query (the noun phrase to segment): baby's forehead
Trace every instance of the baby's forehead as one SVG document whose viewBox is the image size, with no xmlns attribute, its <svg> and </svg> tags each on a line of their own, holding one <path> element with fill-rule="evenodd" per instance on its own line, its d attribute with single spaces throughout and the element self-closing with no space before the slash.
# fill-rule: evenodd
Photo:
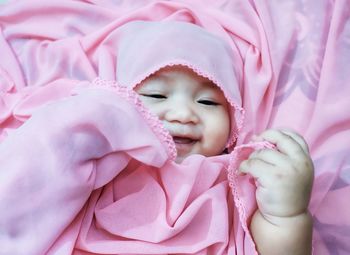
<svg viewBox="0 0 350 255">
<path fill-rule="evenodd" d="M 187 86 L 197 87 L 198 89 L 205 90 L 212 90 L 216 91 L 221 92 L 221 89 L 212 81 L 207 78 L 200 75 L 195 72 L 195 71 L 188 67 L 177 65 L 179 66 L 167 66 L 158 70 L 158 71 L 154 73 L 144 80 L 140 85 L 159 86 L 166 86 L 170 84 L 182 83 L 187 84 Z"/>
</svg>

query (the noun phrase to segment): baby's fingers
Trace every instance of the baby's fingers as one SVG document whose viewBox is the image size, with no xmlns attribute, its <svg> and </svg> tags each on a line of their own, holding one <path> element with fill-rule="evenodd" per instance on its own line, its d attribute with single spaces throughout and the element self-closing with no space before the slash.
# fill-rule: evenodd
<svg viewBox="0 0 350 255">
<path fill-rule="evenodd" d="M 281 129 L 281 132 L 286 133 L 284 134 L 288 135 L 294 139 L 302 148 L 306 154 L 309 154 L 309 149 L 307 144 L 304 138 L 298 134 L 291 130 L 285 129 Z"/>
<path fill-rule="evenodd" d="M 289 159 L 287 156 L 276 150 L 270 149 L 261 149 L 263 150 L 258 150 L 250 154 L 249 159 L 259 159 L 263 161 L 272 165 L 282 167 L 289 163 Z"/>
<path fill-rule="evenodd" d="M 278 130 L 272 129 L 270 129 L 265 131 L 257 137 L 260 139 L 268 141 L 276 145 L 279 151 L 288 156 L 292 158 L 298 157 L 302 155 L 303 156 L 305 156 L 305 151 L 303 147 L 293 138 L 295 137 L 288 134 Z"/>
<path fill-rule="evenodd" d="M 260 159 L 256 158 L 251 158 L 253 159 L 248 159 L 241 162 L 239 169 L 240 173 L 246 174 L 250 174 L 258 183 L 261 186 L 267 186 L 271 184 L 271 176 L 275 175 L 276 171 L 276 168 L 271 164 Z"/>
</svg>

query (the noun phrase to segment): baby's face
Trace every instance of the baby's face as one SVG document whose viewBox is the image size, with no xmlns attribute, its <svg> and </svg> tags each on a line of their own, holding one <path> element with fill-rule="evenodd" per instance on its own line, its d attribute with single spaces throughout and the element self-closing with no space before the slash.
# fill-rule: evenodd
<svg viewBox="0 0 350 255">
<path fill-rule="evenodd" d="M 192 154 L 199 154 L 207 156 L 211 156 L 218 155 L 222 153 L 229 138 L 230 132 L 230 122 L 229 105 L 221 90 L 209 80 L 199 76 L 186 67 L 176 66 L 174 67 L 167 67 L 162 69 L 144 81 L 135 89 L 138 94 L 145 105 L 153 113 L 158 116 L 172 136 L 176 146 L 178 156 L 176 162 L 182 162 L 184 158 Z"/>
</svg>

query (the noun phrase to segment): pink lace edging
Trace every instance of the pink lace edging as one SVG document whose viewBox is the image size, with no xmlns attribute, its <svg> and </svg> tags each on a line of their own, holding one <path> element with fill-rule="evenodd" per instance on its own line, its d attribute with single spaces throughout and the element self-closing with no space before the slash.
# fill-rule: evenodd
<svg viewBox="0 0 350 255">
<path fill-rule="evenodd" d="M 134 88 L 144 80 L 146 79 L 156 72 L 165 67 L 180 65 L 181 66 L 187 67 L 194 71 L 198 75 L 208 79 L 218 86 L 223 93 L 224 93 L 225 97 L 233 108 L 235 109 L 235 113 L 238 112 L 240 117 L 236 118 L 235 116 L 236 124 L 236 130 L 233 130 L 233 131 L 229 140 L 226 146 L 228 148 L 232 147 L 237 139 L 240 131 L 242 128 L 244 120 L 245 112 L 243 108 L 236 103 L 232 101 L 223 88 L 222 84 L 217 81 L 213 76 L 205 72 L 200 70 L 196 67 L 182 60 L 173 60 L 175 61 L 160 64 L 160 65 L 155 66 L 151 71 L 142 76 L 135 79 L 131 88 L 133 89 Z"/>
<path fill-rule="evenodd" d="M 164 128 L 162 123 L 157 116 L 153 114 L 144 106 L 142 102 L 139 98 L 137 93 L 130 89 L 126 87 L 120 86 L 116 81 L 110 80 L 105 80 L 98 77 L 93 80 L 92 84 L 97 86 L 102 87 L 112 88 L 114 92 L 115 92 L 120 96 L 125 99 L 129 102 L 135 105 L 137 110 L 145 120 L 152 130 L 160 140 L 165 146 L 170 160 L 175 160 L 177 154 L 175 145 L 171 136 L 168 131 Z"/>
<path fill-rule="evenodd" d="M 238 169 L 233 166 L 235 161 L 237 160 L 237 156 L 238 150 L 242 148 L 240 147 L 236 147 L 233 152 L 231 152 L 229 163 L 229 165 L 227 169 L 227 173 L 228 183 L 231 190 L 236 207 L 238 210 L 239 218 L 241 222 L 243 228 L 245 232 L 249 234 L 250 233 L 247 225 L 246 222 L 247 217 L 245 208 L 244 204 L 241 199 L 238 190 L 238 178 L 239 172 L 238 174 Z"/>
<path fill-rule="evenodd" d="M 273 149 L 277 147 L 269 142 L 263 141 L 265 142 L 254 142 L 242 145 L 237 147 L 232 151 L 230 156 L 229 165 L 227 168 L 227 173 L 228 183 L 231 190 L 236 208 L 238 209 L 239 219 L 242 225 L 242 227 L 245 232 L 249 237 L 254 244 L 253 238 L 250 233 L 247 223 L 247 216 L 246 209 L 244 203 L 241 198 L 241 195 L 238 189 L 238 175 L 239 177 L 238 169 L 238 165 L 234 164 L 237 162 L 237 157 L 240 150 L 246 148 L 253 148 L 257 149 L 268 148 Z"/>
</svg>

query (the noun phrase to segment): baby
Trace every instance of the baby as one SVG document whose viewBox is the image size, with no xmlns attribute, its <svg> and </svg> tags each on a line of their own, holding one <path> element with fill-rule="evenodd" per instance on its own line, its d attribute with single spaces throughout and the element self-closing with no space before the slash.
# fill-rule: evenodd
<svg viewBox="0 0 350 255">
<path fill-rule="evenodd" d="M 262 254 L 310 254 L 312 222 L 307 209 L 312 185 L 313 167 L 305 141 L 296 133 L 286 130 L 268 130 L 253 138 L 255 144 L 272 143 L 276 148 L 265 147 L 252 153 L 243 162 L 232 158 L 245 146 L 256 148 L 251 145 L 239 144 L 244 114 L 241 96 L 242 76 L 236 61 L 239 57 L 228 44 L 194 25 L 181 22 L 132 22 L 119 29 L 121 37 L 118 47 L 116 70 L 117 83 L 110 84 L 100 80 L 84 83 L 69 81 L 58 81 L 38 89 L 23 99 L 16 113 L 20 116 L 21 110 L 27 114 L 38 101 L 46 99 L 51 104 L 45 104 L 28 120 L 0 145 L 0 161 L 5 171 L 0 172 L 0 180 L 6 180 L 2 185 L 0 209 L 2 213 L 0 244 L 10 254 L 70 254 L 75 252 L 101 254 L 256 254 L 256 250 Z M 237 164 L 241 174 L 236 188 L 244 190 L 248 186 L 257 190 L 238 194 L 241 204 L 231 197 L 226 170 Z M 256 187 L 252 184 L 250 177 L 254 178 Z"/>
<path fill-rule="evenodd" d="M 277 150 L 269 149 L 260 150 L 251 154 L 249 158 L 241 163 L 240 171 L 251 175 L 257 180 L 257 190 L 256 194 L 259 207 L 252 219 L 251 229 L 260 254 L 311 254 L 311 242 L 312 222 L 307 210 L 312 183 L 313 169 L 306 142 L 296 133 L 285 130 L 267 130 L 259 136 L 254 137 L 254 141 L 268 141 L 276 145 Z M 223 93 L 212 81 L 200 76 L 188 68 L 181 66 L 172 66 L 163 68 L 137 86 L 136 91 L 147 108 L 160 119 L 173 138 L 177 151 L 176 162 L 180 163 L 187 157 L 193 154 L 199 154 L 209 156 L 221 155 L 226 147 L 230 132 L 230 114 L 229 105 Z"/>
<path fill-rule="evenodd" d="M 233 80 L 237 82 L 238 72 L 235 68 L 231 78 L 227 69 L 232 66 L 224 57 L 228 55 L 232 58 L 237 58 L 237 55 L 230 56 L 229 52 L 220 51 L 222 47 L 219 42 L 212 42 L 194 27 L 175 22 L 171 25 L 160 25 L 156 29 L 150 25 L 143 28 L 145 34 L 151 34 L 155 36 L 151 42 L 144 43 L 140 53 L 136 42 L 128 49 L 138 53 L 140 60 L 136 63 L 128 63 L 132 70 L 141 63 L 148 63 L 142 56 L 153 57 L 152 61 L 163 64 L 150 71 L 151 75 L 134 87 L 146 107 L 160 119 L 173 138 L 177 151 L 176 162 L 180 163 L 187 157 L 193 154 L 200 154 L 208 157 L 222 154 L 225 151 L 233 151 L 233 145 L 240 128 L 239 104 L 241 103 L 237 98 L 237 91 L 231 90 Z M 241 163 L 239 169 L 242 174 L 248 174 L 255 178 L 257 184 L 256 197 L 258 208 L 252 218 L 250 227 L 259 252 L 263 254 L 311 254 L 312 226 L 312 221 L 307 209 L 311 191 L 313 176 L 313 165 L 308 150 L 308 146 L 302 137 L 290 130 L 274 130 L 270 129 L 253 138 L 254 141 L 267 141 L 276 145 L 276 149 L 262 149 L 251 154 L 248 159 Z M 181 38 L 187 38 L 182 48 L 182 41 L 175 38 L 176 29 L 181 29 Z M 143 41 L 142 34 L 137 34 L 135 41 Z M 177 46 L 176 50 L 168 43 L 166 47 L 163 42 L 172 42 Z M 202 41 L 196 44 L 189 38 L 195 38 Z M 225 77 L 229 77 L 231 85 L 226 85 Z M 201 57 L 201 50 L 206 53 L 206 58 Z M 187 55 L 182 53 L 180 49 L 185 49 Z M 123 75 L 120 71 L 121 80 L 123 84 Z M 212 46 L 205 45 L 206 40 Z M 122 59 L 121 64 L 119 68 L 123 69 Z M 157 32 L 162 34 L 157 38 Z M 158 49 L 156 53 L 151 49 Z M 190 34 L 186 35 L 186 29 Z"/>
</svg>

